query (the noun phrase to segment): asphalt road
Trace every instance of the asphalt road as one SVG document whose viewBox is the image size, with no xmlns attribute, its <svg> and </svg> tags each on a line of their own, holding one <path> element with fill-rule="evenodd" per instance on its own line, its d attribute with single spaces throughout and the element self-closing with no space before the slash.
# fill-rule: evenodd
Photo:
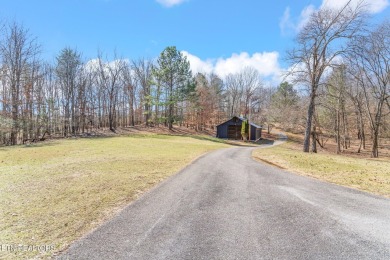
<svg viewBox="0 0 390 260">
<path fill-rule="evenodd" d="M 144 195 L 125 209 L 117 216 L 96 230 L 72 245 L 59 259 L 231 259 L 390 259 L 390 200 L 354 190 L 295 175 L 279 169 L 256 162 L 251 157 L 252 147 L 240 147 L 219 150 L 202 157 L 179 173 Z"/>
</svg>

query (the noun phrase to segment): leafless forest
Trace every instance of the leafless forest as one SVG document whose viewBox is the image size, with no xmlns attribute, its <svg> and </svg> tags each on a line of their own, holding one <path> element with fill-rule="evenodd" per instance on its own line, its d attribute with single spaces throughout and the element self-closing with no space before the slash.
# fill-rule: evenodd
<svg viewBox="0 0 390 260">
<path fill-rule="evenodd" d="M 380 24 L 371 24 L 363 5 L 353 6 L 348 4 L 339 10 L 319 9 L 297 35 L 294 48 L 288 51 L 286 56 L 291 66 L 280 84 L 274 86 L 266 85 L 256 69 L 246 66 L 238 73 L 229 75 L 223 79 L 214 74 L 192 74 L 189 63 L 184 55 L 174 47 L 167 47 L 157 59 L 137 58 L 130 60 L 117 56 L 115 52 L 97 51 L 96 59 L 87 59 L 76 49 L 66 47 L 58 53 L 53 64 L 41 59 L 42 46 L 36 36 L 31 34 L 27 28 L 17 23 L 3 23 L 0 28 L 0 144 L 13 145 L 42 140 L 49 137 L 63 137 L 89 135 L 99 129 L 115 129 L 143 124 L 150 127 L 179 125 L 200 131 L 205 128 L 212 128 L 234 115 L 250 116 L 251 121 L 266 127 L 279 124 L 283 129 L 305 134 L 304 151 L 317 151 L 317 145 L 325 146 L 328 139 L 336 141 L 338 153 L 348 149 L 352 140 L 359 142 L 358 152 L 364 149 L 370 149 L 372 157 L 378 157 L 383 141 L 390 136 L 390 21 L 385 21 Z"/>
</svg>

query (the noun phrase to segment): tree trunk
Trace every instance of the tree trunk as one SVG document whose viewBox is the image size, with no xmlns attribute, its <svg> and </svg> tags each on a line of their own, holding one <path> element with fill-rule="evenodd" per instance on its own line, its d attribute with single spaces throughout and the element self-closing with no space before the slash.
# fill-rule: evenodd
<svg viewBox="0 0 390 260">
<path fill-rule="evenodd" d="M 317 132 L 316 119 L 314 118 L 313 128 L 312 135 L 312 147 L 311 151 L 314 153 L 317 153 L 317 141 L 316 143 L 317 136 Z M 314 112 L 313 110 L 313 118 L 314 116 L 315 110 Z"/>
<path fill-rule="evenodd" d="M 145 122 L 146 126 L 149 126 L 150 114 L 150 107 L 148 103 L 146 106 L 145 104 Z M 147 102 L 149 102 L 148 100 Z"/>
<path fill-rule="evenodd" d="M 18 101 L 19 93 L 17 84 L 13 84 L 11 90 L 12 88 L 12 113 L 11 111 L 12 117 L 12 122 L 10 139 L 10 143 L 11 145 L 15 145 L 17 144 L 18 126 Z"/>
<path fill-rule="evenodd" d="M 160 85 L 161 84 L 157 83 L 156 95 L 155 104 L 155 117 L 154 122 L 155 120 L 155 125 L 159 126 L 159 111 L 160 95 Z"/>
<path fill-rule="evenodd" d="M 110 107 L 108 114 L 109 112 L 108 118 L 109 116 L 109 129 L 112 131 L 114 131 L 114 123 L 113 125 L 114 118 L 113 113 L 111 108 Z"/>
<path fill-rule="evenodd" d="M 134 110 L 134 95 L 132 92 L 130 95 L 129 114 L 130 112 L 130 125 L 133 126 L 135 125 Z"/>
<path fill-rule="evenodd" d="M 372 133 L 372 146 L 371 157 L 374 158 L 378 158 L 379 156 L 379 131 L 381 114 L 379 110 L 375 118 L 375 122 Z"/>
<path fill-rule="evenodd" d="M 315 93 L 312 93 L 310 97 L 310 101 L 308 109 L 306 125 L 304 141 L 303 150 L 305 152 L 309 152 L 310 148 L 310 139 L 311 135 L 312 121 L 314 113 L 315 107 Z"/>
<path fill-rule="evenodd" d="M 342 113 L 343 131 L 343 145 L 344 149 L 348 149 L 350 145 L 349 140 L 349 135 L 348 122 L 347 115 L 345 109 L 345 103 L 343 100 L 342 105 Z"/>
<path fill-rule="evenodd" d="M 373 141 L 372 148 L 371 157 L 374 158 L 378 158 L 379 156 L 379 152 L 378 150 L 379 142 L 378 138 L 379 132 L 377 127 L 373 132 L 372 143 Z"/>
<path fill-rule="evenodd" d="M 340 116 L 339 111 L 336 111 L 336 138 L 337 148 L 336 153 L 339 154 L 341 153 L 341 149 L 340 132 Z"/>
<path fill-rule="evenodd" d="M 168 126 L 169 130 L 172 130 L 173 126 L 173 116 L 174 106 L 171 101 L 169 105 L 168 118 Z"/>
</svg>

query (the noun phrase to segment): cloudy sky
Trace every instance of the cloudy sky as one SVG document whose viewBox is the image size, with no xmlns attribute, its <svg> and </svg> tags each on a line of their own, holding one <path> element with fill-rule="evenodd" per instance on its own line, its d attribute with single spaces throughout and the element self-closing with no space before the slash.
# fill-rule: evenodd
<svg viewBox="0 0 390 260">
<path fill-rule="evenodd" d="M 141 57 L 156 58 L 165 47 L 174 45 L 189 58 L 193 72 L 213 72 L 223 77 L 230 73 L 239 72 L 244 66 L 251 66 L 257 69 L 267 82 L 277 83 L 287 65 L 284 60 L 286 50 L 292 47 L 295 34 L 303 25 L 313 11 L 323 6 L 338 8 L 348 0 L 284 0 L 270 1 L 248 0 L 93 0 L 0 0 L 0 21 L 16 21 L 26 26 L 42 45 L 44 59 L 52 61 L 62 48 L 67 47 L 77 48 L 87 60 L 95 58 L 99 49 L 111 56 L 115 51 L 119 57 L 130 59 L 136 59 Z M 373 21 L 377 22 L 390 17 L 389 0 L 367 0 Z"/>
</svg>

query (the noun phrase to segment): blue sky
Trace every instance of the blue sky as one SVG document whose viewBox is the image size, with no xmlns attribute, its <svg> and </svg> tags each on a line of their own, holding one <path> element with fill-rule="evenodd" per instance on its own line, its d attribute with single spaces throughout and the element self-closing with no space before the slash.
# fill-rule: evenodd
<svg viewBox="0 0 390 260">
<path fill-rule="evenodd" d="M 0 20 L 15 21 L 26 26 L 42 45 L 43 59 L 51 61 L 63 47 L 77 48 L 83 55 L 86 60 L 95 58 L 98 49 L 112 56 L 115 50 L 121 58 L 137 59 L 141 57 L 156 58 L 165 47 L 173 45 L 186 54 L 191 62 L 194 71 L 215 72 L 223 76 L 230 72 L 235 72 L 244 66 L 255 66 L 266 79 L 277 79 L 286 65 L 283 60 L 284 52 L 293 45 L 293 38 L 297 30 L 311 11 L 325 4 L 334 6 L 347 0 L 305 0 L 295 1 L 281 0 L 271 1 L 247 0 L 111 0 L 0 0 Z M 389 0 L 370 0 L 372 14 L 378 21 L 390 16 Z"/>
</svg>

